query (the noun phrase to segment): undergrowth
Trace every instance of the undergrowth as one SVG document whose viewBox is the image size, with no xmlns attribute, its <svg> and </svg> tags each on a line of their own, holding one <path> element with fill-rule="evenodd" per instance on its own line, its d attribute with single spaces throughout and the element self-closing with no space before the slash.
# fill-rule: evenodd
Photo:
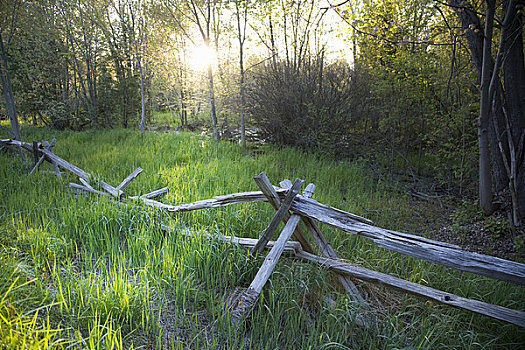
<svg viewBox="0 0 525 350">
<path fill-rule="evenodd" d="M 358 309 L 336 286 L 334 276 L 321 268 L 284 258 L 265 287 L 250 319 L 237 330 L 229 321 L 228 304 L 234 291 L 249 286 L 262 260 L 251 258 L 243 248 L 226 244 L 217 239 L 203 239 L 202 234 L 258 237 L 270 221 L 275 211 L 265 203 L 245 204 L 168 216 L 160 211 L 134 204 L 116 204 L 107 199 L 75 194 L 66 187 L 69 182 L 79 182 L 70 174 L 64 174 L 61 182 L 51 173 L 40 172 L 28 176 L 34 161 L 11 152 L 0 154 L 0 323 L 0 348 L 88 348 L 93 349 L 164 348 L 178 349 L 217 348 L 271 349 L 454 348 L 517 348 L 524 345 L 525 332 L 520 328 L 481 316 L 443 306 L 370 284 L 359 284 L 373 305 L 370 328 L 359 326 L 355 319 Z M 77 133 L 25 127 L 24 141 L 57 138 L 56 154 L 115 186 L 138 166 L 145 170 L 125 191 L 130 195 L 138 195 L 166 186 L 170 192 L 160 201 L 173 204 L 187 203 L 217 195 L 258 189 L 251 178 L 264 170 L 274 184 L 285 178 L 301 178 L 318 185 L 314 198 L 322 202 L 359 215 L 370 216 L 380 226 L 423 234 L 414 221 L 409 199 L 384 180 L 377 182 L 360 162 L 329 160 L 288 148 L 278 149 L 264 146 L 254 153 L 233 143 L 219 142 L 190 134 L 140 133 L 127 130 L 96 130 Z M 525 310 L 525 294 L 522 287 L 452 270 L 383 250 L 364 240 L 323 226 L 323 231 L 342 257 L 359 265 L 463 296 L 520 310 Z M 163 231 L 160 224 L 168 225 L 172 230 Z M 48 164 L 42 171 L 53 170 Z"/>
</svg>

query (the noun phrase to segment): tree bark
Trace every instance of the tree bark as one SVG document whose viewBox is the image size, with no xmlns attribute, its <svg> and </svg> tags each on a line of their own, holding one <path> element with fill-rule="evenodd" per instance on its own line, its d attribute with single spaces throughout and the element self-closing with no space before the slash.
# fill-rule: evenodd
<svg viewBox="0 0 525 350">
<path fill-rule="evenodd" d="M 205 45 L 208 50 L 210 49 L 210 31 L 212 4 L 210 0 L 206 1 L 206 10 L 198 9 L 194 0 L 189 0 L 188 5 L 189 9 L 193 16 L 195 24 L 196 24 Z M 208 77 L 209 95 L 211 114 L 212 123 L 214 131 L 214 136 L 216 140 L 220 139 L 217 123 L 216 107 L 215 103 L 214 84 L 214 80 L 212 67 L 212 63 L 209 61 L 207 69 Z M 201 14 L 203 17 L 203 23 L 201 23 L 200 16 Z"/>
<path fill-rule="evenodd" d="M 146 108 L 145 99 L 144 77 L 143 70 L 140 58 L 137 58 L 140 78 L 141 100 L 141 115 L 140 130 L 141 134 L 144 134 L 145 130 L 145 125 L 146 119 L 145 117 L 146 113 L 145 106 Z"/>
<path fill-rule="evenodd" d="M 523 156 L 524 150 L 523 138 L 525 133 L 525 63 L 523 43 L 523 28 L 524 24 L 523 15 L 518 12 L 518 8 L 513 1 L 505 1 L 504 6 L 507 7 L 509 17 L 505 22 L 509 24 L 503 33 L 505 35 L 504 39 L 507 44 L 503 66 L 506 108 L 508 120 L 510 127 L 507 131 L 515 148 L 515 160 L 517 187 L 517 210 L 521 223 L 525 222 L 525 160 Z"/>
<path fill-rule="evenodd" d="M 468 30 L 471 25 L 476 29 L 482 29 L 481 20 L 469 2 L 457 0 L 449 0 L 448 3 L 454 10 L 461 22 L 466 35 L 473 63 L 482 79 L 482 105 L 480 109 L 480 117 L 484 115 L 485 109 L 489 108 L 488 138 L 492 154 L 492 167 L 497 192 L 507 188 L 511 189 L 513 211 L 519 213 L 513 220 L 515 224 L 525 221 L 525 161 L 524 157 L 525 149 L 525 67 L 523 47 L 523 15 L 519 13 L 516 1 L 504 0 L 503 5 L 504 21 L 502 28 L 501 48 L 503 75 L 503 84 L 495 72 L 497 80 L 492 84 L 494 93 L 489 93 L 488 103 L 492 103 L 492 109 L 486 105 L 487 99 L 483 89 L 484 81 L 483 70 L 486 66 L 494 70 L 494 61 L 490 55 L 485 55 L 491 50 L 484 50 L 483 40 L 487 41 L 487 36 L 483 37 L 480 31 Z M 492 15 L 494 14 L 495 0 L 486 0 L 488 10 L 492 8 Z M 486 17 L 485 27 L 493 27 L 493 18 Z M 480 130 L 485 129 L 480 126 Z"/>
<path fill-rule="evenodd" d="M 239 3 L 235 2 L 238 34 L 239 48 L 239 57 L 240 79 L 240 104 L 239 108 L 240 120 L 240 134 L 242 147 L 245 148 L 246 146 L 245 133 L 245 120 L 244 116 L 245 102 L 245 88 L 244 83 L 245 79 L 244 60 L 244 45 L 246 37 L 246 30 L 248 10 L 248 3 L 244 2 L 244 6 L 243 26 L 241 26 L 241 17 Z"/>
<path fill-rule="evenodd" d="M 449 0 L 448 3 L 452 8 L 461 22 L 462 29 L 465 31 L 472 61 L 478 73 L 480 80 L 482 75 L 484 38 L 483 29 L 483 25 L 478 15 L 470 4 L 461 0 Z M 496 191 L 501 191 L 508 186 L 508 177 L 505 170 L 503 158 L 498 146 L 497 140 L 498 136 L 495 126 L 501 131 L 505 126 L 503 112 L 501 89 L 496 89 L 494 99 L 495 101 L 494 108 L 489 111 L 489 118 L 494 118 L 495 123 L 489 123 L 488 130 L 488 135 L 492 160 L 492 169 L 494 174 L 495 186 Z M 491 55 L 488 59 L 491 67 L 494 65 Z M 506 153 L 508 153 L 508 149 L 507 145 L 503 145 Z"/>
<path fill-rule="evenodd" d="M 17 115 L 15 102 L 8 67 L 8 58 L 6 50 L 4 46 L 3 40 L 0 31 L 0 52 L 2 63 L 0 66 L 0 81 L 2 88 L 6 105 L 6 107 L 9 117 L 12 129 L 13 135 L 15 140 L 21 141 L 20 127 Z"/>
<path fill-rule="evenodd" d="M 490 102 L 489 89 L 493 66 L 491 53 L 495 4 L 493 0 L 487 0 L 487 8 L 484 40 L 483 47 L 483 54 L 481 80 L 481 93 L 480 112 L 478 124 L 479 154 L 479 195 L 480 205 L 485 215 L 490 215 L 494 212 L 491 179 L 489 139 L 488 135 L 490 111 Z"/>
<path fill-rule="evenodd" d="M 211 61 L 208 65 L 208 70 L 207 68 L 208 74 L 209 94 L 210 104 L 212 123 L 214 131 L 214 136 L 216 140 L 220 139 L 217 123 L 216 108 L 215 104 L 214 83 L 212 67 Z"/>
</svg>

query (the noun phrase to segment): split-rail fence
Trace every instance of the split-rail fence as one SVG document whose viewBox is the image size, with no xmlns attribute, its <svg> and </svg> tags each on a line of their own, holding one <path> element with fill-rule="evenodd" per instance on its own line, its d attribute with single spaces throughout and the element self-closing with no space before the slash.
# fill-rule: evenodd
<svg viewBox="0 0 525 350">
<path fill-rule="evenodd" d="M 237 295 L 232 305 L 232 319 L 236 324 L 248 315 L 283 253 L 303 261 L 318 264 L 336 273 L 340 284 L 349 293 L 350 297 L 364 309 L 370 307 L 354 283 L 355 279 L 385 285 L 447 305 L 466 310 L 520 326 L 525 328 L 525 312 L 462 297 L 358 266 L 341 259 L 319 227 L 318 223 L 325 224 L 350 234 L 367 238 L 382 248 L 451 268 L 525 286 L 525 264 L 463 250 L 459 246 L 433 240 L 420 236 L 377 227 L 368 219 L 328 206 L 311 198 L 316 186 L 310 183 L 300 195 L 299 193 L 304 181 L 297 179 L 293 184 L 288 180 L 283 180 L 279 187 L 273 186 L 264 173 L 253 177 L 260 191 L 233 193 L 191 203 L 178 205 L 165 204 L 153 199 L 167 193 L 167 187 L 139 196 L 127 196 L 124 191 L 128 186 L 143 170 L 139 167 L 118 185 L 114 187 L 101 181 L 99 191 L 90 184 L 91 174 L 55 155 L 52 149 L 57 141 L 28 143 L 4 138 L 0 143 L 3 147 L 15 150 L 26 150 L 34 155 L 36 164 L 30 173 L 36 171 L 44 160 L 52 164 L 56 175 L 61 178 L 60 167 L 78 176 L 81 184 L 73 183 L 68 184 L 73 190 L 109 197 L 116 201 L 139 201 L 148 206 L 155 207 L 172 214 L 200 209 L 221 207 L 235 204 L 264 201 L 269 203 L 277 212 L 259 239 L 244 238 L 224 236 L 220 239 L 250 248 L 253 255 L 260 255 L 264 249 L 270 249 L 250 286 Z M 281 221 L 286 223 L 276 241 L 270 241 Z M 358 315 L 355 320 L 366 326 L 369 320 Z"/>
</svg>

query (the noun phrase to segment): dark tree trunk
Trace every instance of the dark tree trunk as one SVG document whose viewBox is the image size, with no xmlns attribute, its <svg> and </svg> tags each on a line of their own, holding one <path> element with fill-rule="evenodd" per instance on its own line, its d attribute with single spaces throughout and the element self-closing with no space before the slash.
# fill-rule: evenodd
<svg viewBox="0 0 525 350">
<path fill-rule="evenodd" d="M 519 212 L 518 219 L 514 218 L 515 223 L 523 223 L 525 219 L 525 162 L 524 157 L 525 149 L 525 68 L 523 48 L 523 15 L 519 13 L 516 1 L 505 0 L 503 4 L 503 11 L 506 15 L 502 27 L 502 51 L 503 85 L 499 78 L 495 84 L 491 112 L 488 118 L 493 120 L 489 123 L 489 137 L 492 156 L 492 164 L 494 177 L 496 181 L 496 190 L 510 187 L 513 204 L 513 209 Z M 483 37 L 480 31 L 467 30 L 473 24 L 477 30 L 482 28 L 481 20 L 468 2 L 457 0 L 449 0 L 448 4 L 453 8 L 465 29 L 472 60 L 481 77 L 484 65 L 483 58 Z M 490 67 L 494 67 L 494 60 L 486 55 Z M 489 7 L 495 5 L 493 0 L 485 1 Z M 493 26 L 492 20 L 488 19 L 486 25 Z M 495 71 L 496 78 L 499 72 Z"/>
<path fill-rule="evenodd" d="M 495 8 L 494 1 L 487 0 L 487 8 L 485 32 L 483 47 L 482 72 L 481 77 L 481 93 L 480 112 L 478 124 L 479 156 L 479 195 L 480 205 L 485 215 L 491 215 L 494 210 L 493 203 L 493 197 L 491 181 L 489 138 L 488 134 L 490 117 L 490 100 L 489 89 L 493 65 L 491 53 L 493 29 L 493 23 Z"/>
<path fill-rule="evenodd" d="M 518 210 L 522 223 L 525 222 L 525 163 L 523 155 L 524 151 L 525 117 L 525 61 L 523 47 L 523 29 L 524 23 L 522 14 L 518 12 L 518 6 L 513 6 L 509 10 L 508 27 L 504 32 L 505 37 L 504 39 L 508 46 L 505 51 L 505 58 L 503 61 L 503 66 L 506 108 L 507 114 L 509 120 L 512 142 L 515 148 L 516 156 Z M 508 0 L 504 5 L 509 6 Z"/>
<path fill-rule="evenodd" d="M 8 60 L 7 53 L 5 49 L 2 37 L 0 32 L 0 53 L 2 61 L 0 68 L 0 81 L 2 88 L 4 96 L 6 107 L 9 117 L 12 129 L 13 135 L 16 140 L 21 140 L 20 126 L 17 115 L 14 97 L 12 90 L 12 86 L 9 74 L 8 67 Z"/>
<path fill-rule="evenodd" d="M 448 2 L 452 7 L 461 22 L 462 28 L 465 32 L 472 60 L 477 71 L 480 79 L 482 75 L 483 55 L 483 25 L 479 17 L 470 5 L 461 0 L 449 0 Z M 494 123 L 489 123 L 488 130 L 488 135 L 490 142 L 490 147 L 492 162 L 492 168 L 494 176 L 496 191 L 500 191 L 508 186 L 508 177 L 506 173 L 502 156 L 497 143 L 497 133 L 495 129 Z M 490 111 L 489 118 L 494 118 L 499 130 L 502 130 L 505 126 L 502 106 L 500 101 L 502 100 L 500 90 L 496 88 L 495 97 L 495 107 Z M 487 57 L 491 68 L 494 64 L 492 57 Z M 504 144 L 505 152 L 508 152 L 508 146 Z M 471 30 L 471 26 L 479 31 Z"/>
</svg>

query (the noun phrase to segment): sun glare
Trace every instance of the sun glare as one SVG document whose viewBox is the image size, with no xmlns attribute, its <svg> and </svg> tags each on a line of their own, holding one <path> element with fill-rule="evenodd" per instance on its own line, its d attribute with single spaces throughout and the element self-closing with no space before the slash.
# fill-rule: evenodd
<svg viewBox="0 0 525 350">
<path fill-rule="evenodd" d="M 194 47 L 190 50 L 189 59 L 189 65 L 195 70 L 203 71 L 203 70 L 207 69 L 208 65 L 213 63 L 215 61 L 216 55 L 214 50 L 204 45 Z"/>
</svg>

